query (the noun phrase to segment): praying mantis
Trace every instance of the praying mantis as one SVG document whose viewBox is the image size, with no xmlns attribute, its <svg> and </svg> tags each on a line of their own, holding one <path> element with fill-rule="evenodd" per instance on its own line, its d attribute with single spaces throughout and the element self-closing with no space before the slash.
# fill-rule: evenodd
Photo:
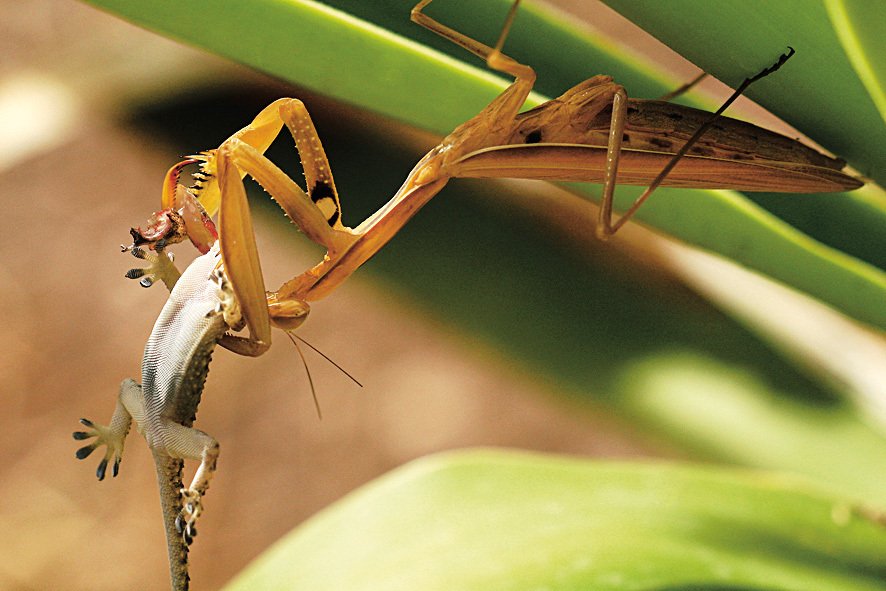
<svg viewBox="0 0 886 591">
<path fill-rule="evenodd" d="M 441 24 L 423 11 L 433 0 L 422 0 L 412 9 L 411 20 L 484 59 L 490 68 L 514 77 L 514 82 L 476 116 L 458 127 L 418 162 L 398 191 L 384 206 L 354 229 L 341 222 L 341 204 L 320 138 L 302 101 L 289 98 L 279 99 L 260 112 L 250 124 L 231 136 L 219 148 L 196 155 L 173 167 L 166 177 L 162 206 L 146 233 L 134 232 L 135 244 L 169 244 L 190 236 L 196 243 L 210 239 L 201 235 L 199 216 L 211 216 L 218 211 L 222 254 L 229 272 L 243 267 L 243 278 L 232 282 L 250 330 L 250 339 L 235 346 L 239 354 L 260 355 L 269 347 L 271 325 L 288 331 L 297 327 L 309 313 L 309 302 L 325 297 L 379 250 L 452 178 L 517 178 L 604 183 L 596 231 L 602 240 L 618 232 L 658 186 L 776 192 L 835 192 L 855 189 L 863 183 L 842 171 L 845 163 L 779 134 L 719 115 L 750 83 L 777 70 L 791 54 L 786 54 L 773 66 L 746 80 L 716 114 L 660 101 L 627 98 L 625 90 L 608 76 L 595 76 L 536 108 L 519 113 L 536 79 L 534 70 L 501 52 L 520 1 L 514 1 L 496 46 L 490 47 Z M 328 250 L 322 262 L 266 295 L 254 242 L 252 224 L 241 180 L 247 173 L 263 186 L 307 237 Z M 285 125 L 294 138 L 305 173 L 306 192 L 262 154 Z M 617 184 L 649 186 L 620 219 L 613 221 L 613 195 Z M 200 164 L 193 189 L 176 188 L 178 174 L 187 164 Z M 170 221 L 168 212 L 182 210 L 194 218 L 186 224 Z M 147 272 L 162 278 L 164 271 L 151 267 Z"/>
<path fill-rule="evenodd" d="M 485 60 L 489 68 L 514 77 L 514 82 L 473 118 L 456 128 L 416 164 L 398 191 L 386 204 L 354 229 L 343 225 L 340 201 L 324 149 L 307 109 L 300 100 L 285 97 L 268 105 L 251 122 L 214 149 L 184 159 L 166 172 L 159 210 L 145 228 L 131 229 L 133 254 L 149 263 L 126 274 L 146 286 L 161 280 L 173 291 L 146 349 L 143 365 L 144 387 L 126 380 L 111 428 L 81 421 L 91 430 L 74 434 L 76 439 L 96 439 L 77 453 L 81 459 L 102 443 L 109 447 L 97 473 L 103 478 L 110 459 L 116 476 L 126 432 L 133 418 L 149 440 L 166 483 L 164 499 L 173 586 L 187 585 L 186 556 L 203 496 L 215 467 L 219 446 L 210 436 L 190 428 L 215 344 L 242 355 L 259 356 L 270 348 L 273 326 L 287 332 L 297 329 L 310 313 L 310 303 L 327 296 L 390 241 L 409 220 L 453 178 L 520 178 L 604 183 L 596 233 L 604 240 L 619 231 L 658 186 L 799 192 L 825 192 L 855 189 L 862 183 L 841 171 L 844 163 L 783 136 L 719 115 L 748 85 L 779 68 L 791 55 L 744 82 L 718 112 L 712 114 L 669 103 L 628 98 L 624 89 L 607 76 L 594 76 L 553 100 L 520 113 L 536 79 L 533 69 L 503 54 L 502 49 L 520 2 L 514 1 L 496 45 L 491 47 L 441 24 L 423 11 L 433 0 L 422 0 L 412 9 L 411 20 Z M 327 249 L 322 261 L 272 291 L 266 291 L 243 181 L 247 173 L 262 186 L 309 239 Z M 294 138 L 305 175 L 304 190 L 263 154 L 285 125 Z M 188 238 L 204 255 L 180 277 L 165 248 Z M 613 198 L 616 184 L 648 185 L 647 189 L 619 219 L 613 220 Z M 181 458 L 202 459 L 195 483 L 180 492 L 185 504 L 180 514 L 172 510 L 181 478 Z M 198 345 L 175 341 L 175 332 L 201 330 Z M 184 168 L 199 166 L 192 188 L 179 183 Z M 173 376 L 157 365 L 158 360 L 176 368 Z M 161 415 L 167 423 L 155 429 L 149 422 Z M 249 336 L 234 334 L 245 327 Z M 138 400 L 147 391 L 147 404 Z M 167 432 L 176 436 L 161 442 Z"/>
</svg>

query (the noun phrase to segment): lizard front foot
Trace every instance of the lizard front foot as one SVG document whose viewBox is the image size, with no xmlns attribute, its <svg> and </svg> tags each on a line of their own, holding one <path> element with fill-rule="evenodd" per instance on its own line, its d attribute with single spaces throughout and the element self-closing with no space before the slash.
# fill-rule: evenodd
<svg viewBox="0 0 886 591">
<path fill-rule="evenodd" d="M 155 248 L 156 254 L 137 246 L 123 247 L 124 251 L 129 250 L 135 258 L 148 262 L 146 267 L 130 269 L 125 275 L 127 279 L 140 279 L 140 285 L 146 288 L 150 287 L 158 280 L 163 281 L 170 291 L 180 277 L 180 273 L 173 263 L 173 254 L 165 252 L 165 244 L 159 241 Z"/>
<path fill-rule="evenodd" d="M 79 422 L 87 427 L 87 431 L 74 432 L 72 437 L 76 440 L 83 440 L 95 437 L 95 441 L 77 450 L 76 457 L 81 460 L 87 458 L 99 445 L 106 445 L 107 449 L 103 458 L 100 462 L 96 472 L 97 477 L 100 481 L 104 479 L 109 461 L 113 458 L 112 476 L 116 477 L 118 475 L 126 433 L 121 436 L 109 427 L 95 423 L 82 417 Z"/>
<path fill-rule="evenodd" d="M 182 498 L 182 508 L 175 522 L 176 529 L 183 539 L 186 545 L 190 546 L 197 533 L 195 525 L 198 518 L 202 512 L 202 494 L 198 491 L 191 488 L 182 488 L 180 491 Z"/>
</svg>

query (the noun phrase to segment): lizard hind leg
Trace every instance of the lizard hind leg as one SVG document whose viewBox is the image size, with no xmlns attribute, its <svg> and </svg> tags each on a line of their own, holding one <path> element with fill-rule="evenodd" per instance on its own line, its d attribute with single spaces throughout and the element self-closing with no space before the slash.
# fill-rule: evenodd
<svg viewBox="0 0 886 591">
<path fill-rule="evenodd" d="M 208 488 L 215 471 L 219 450 L 219 444 L 215 439 L 202 431 L 169 421 L 165 423 L 163 430 L 163 450 L 155 450 L 155 453 L 161 453 L 167 457 L 188 460 L 199 460 L 200 464 L 188 488 L 181 487 L 177 492 L 180 496 L 179 510 L 175 518 L 175 529 L 182 538 L 186 545 L 190 545 L 196 533 L 196 522 L 202 512 L 202 498 Z"/>
</svg>

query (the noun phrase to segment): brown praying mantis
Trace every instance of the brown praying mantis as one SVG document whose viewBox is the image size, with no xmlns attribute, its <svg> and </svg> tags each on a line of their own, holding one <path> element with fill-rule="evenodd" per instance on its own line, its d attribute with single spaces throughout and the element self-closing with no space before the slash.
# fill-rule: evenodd
<svg viewBox="0 0 886 591">
<path fill-rule="evenodd" d="M 628 98 L 624 89 L 608 76 L 594 76 L 553 100 L 520 114 L 535 81 L 535 70 L 508 57 L 501 51 L 520 1 L 515 0 L 494 49 L 452 29 L 423 13 L 432 0 L 422 0 L 412 9 L 411 20 L 484 59 L 491 69 L 513 76 L 515 81 L 476 116 L 455 129 L 417 163 L 394 197 L 356 228 L 343 226 L 339 198 L 322 144 L 303 102 L 290 98 L 279 99 L 260 112 L 250 124 L 231 136 L 219 148 L 188 158 L 168 171 L 161 206 L 147 231 L 133 230 L 135 244 L 164 245 L 190 237 L 204 252 L 213 239 L 203 221 L 218 211 L 221 252 L 236 296 L 241 303 L 250 337 L 221 344 L 246 355 L 261 355 L 270 344 L 272 325 L 287 331 L 298 327 L 309 313 L 309 302 L 325 297 L 386 244 L 453 177 L 534 179 L 603 183 L 596 235 L 604 239 L 619 231 L 658 186 L 776 192 L 831 192 L 855 189 L 863 183 L 842 172 L 845 162 L 822 154 L 800 142 L 744 122 L 719 115 L 751 83 L 775 71 L 791 56 L 792 50 L 771 67 L 744 82 L 715 114 L 661 101 Z M 328 250 L 320 263 L 271 292 L 265 291 L 242 177 L 251 175 L 310 239 Z M 284 125 L 292 132 L 304 170 L 308 191 L 304 191 L 263 154 Z M 613 222 L 613 197 L 616 184 L 647 185 L 647 189 L 620 218 Z M 195 186 L 187 190 L 176 182 L 183 166 L 199 163 Z M 161 279 L 167 272 L 164 256 L 146 272 Z"/>
</svg>

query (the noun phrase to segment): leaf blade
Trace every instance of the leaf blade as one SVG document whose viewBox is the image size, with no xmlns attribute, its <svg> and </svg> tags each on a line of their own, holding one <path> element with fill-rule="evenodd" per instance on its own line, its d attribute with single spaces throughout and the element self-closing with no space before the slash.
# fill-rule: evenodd
<svg viewBox="0 0 886 591">
<path fill-rule="evenodd" d="M 255 588 L 321 589 L 523 589 L 535 586 L 551 589 L 745 589 L 790 590 L 803 589 L 880 590 L 886 570 L 881 558 L 886 547 L 886 531 L 852 514 L 846 502 L 824 495 L 791 477 L 684 465 L 599 463 L 558 457 L 480 450 L 432 456 L 403 467 L 359 490 L 292 532 L 227 586 L 227 591 Z"/>
</svg>

